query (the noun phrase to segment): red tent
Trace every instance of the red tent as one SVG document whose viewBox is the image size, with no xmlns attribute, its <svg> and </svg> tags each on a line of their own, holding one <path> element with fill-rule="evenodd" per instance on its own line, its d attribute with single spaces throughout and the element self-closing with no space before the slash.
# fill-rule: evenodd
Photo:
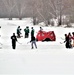
<svg viewBox="0 0 74 75">
<path fill-rule="evenodd" d="M 36 38 L 38 41 L 55 41 L 56 39 L 56 37 L 54 31 L 44 32 L 46 31 L 38 31 Z"/>
</svg>

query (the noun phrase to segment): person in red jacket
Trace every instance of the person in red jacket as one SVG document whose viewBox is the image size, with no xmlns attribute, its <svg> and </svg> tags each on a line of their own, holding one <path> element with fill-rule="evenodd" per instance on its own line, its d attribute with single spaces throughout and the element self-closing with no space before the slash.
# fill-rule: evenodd
<svg viewBox="0 0 74 75">
<path fill-rule="evenodd" d="M 72 32 L 73 36 L 72 37 L 73 42 L 72 47 L 74 47 L 74 32 Z"/>
<path fill-rule="evenodd" d="M 70 32 L 68 34 L 69 40 L 69 44 L 72 49 L 72 38 L 71 40 L 72 36 Z"/>
</svg>

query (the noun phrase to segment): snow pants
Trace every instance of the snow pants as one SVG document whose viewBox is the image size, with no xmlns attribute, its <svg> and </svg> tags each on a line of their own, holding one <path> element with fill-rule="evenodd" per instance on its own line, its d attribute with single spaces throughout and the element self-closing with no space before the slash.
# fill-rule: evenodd
<svg viewBox="0 0 74 75">
<path fill-rule="evenodd" d="M 20 33 L 17 33 L 17 37 L 20 37 Z"/>
<path fill-rule="evenodd" d="M 16 42 L 14 41 L 12 41 L 12 48 L 15 49 L 16 49 Z"/>
<path fill-rule="evenodd" d="M 66 48 L 72 48 L 72 47 L 71 43 L 67 42 L 66 43 Z"/>
<path fill-rule="evenodd" d="M 34 48 L 33 45 L 34 43 L 35 47 L 36 48 L 37 48 L 36 41 L 32 41 L 31 44 L 32 50 Z"/>
<path fill-rule="evenodd" d="M 29 37 L 29 33 L 25 33 L 25 38 L 28 38 Z"/>
</svg>

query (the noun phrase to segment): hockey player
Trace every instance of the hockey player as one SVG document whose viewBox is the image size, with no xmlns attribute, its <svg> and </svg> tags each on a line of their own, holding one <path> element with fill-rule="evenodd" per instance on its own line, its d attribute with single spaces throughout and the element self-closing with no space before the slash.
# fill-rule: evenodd
<svg viewBox="0 0 74 75">
<path fill-rule="evenodd" d="M 27 39 L 29 36 L 29 31 L 30 33 L 29 27 L 27 27 Z"/>
<path fill-rule="evenodd" d="M 40 27 L 40 31 L 44 30 L 42 29 L 44 28 Z"/>
<path fill-rule="evenodd" d="M 29 36 L 29 27 L 26 27 L 24 30 L 25 34 L 25 38 L 28 38 Z"/>
<path fill-rule="evenodd" d="M 72 47 L 74 47 L 74 32 L 72 32 L 73 36 L 72 37 L 73 42 Z"/>
<path fill-rule="evenodd" d="M 13 33 L 12 37 L 11 35 L 12 43 L 12 48 L 15 49 L 16 49 L 16 45 L 17 37 L 16 38 L 15 33 Z"/>
<path fill-rule="evenodd" d="M 68 33 L 69 41 L 69 47 L 72 48 L 72 43 L 71 45 L 72 42 L 72 38 L 71 40 L 72 36 L 70 32 Z"/>
<path fill-rule="evenodd" d="M 69 36 L 66 34 L 65 35 L 65 39 L 64 43 L 66 43 L 65 47 L 66 45 L 66 48 L 72 48 L 71 45 Z"/>
<path fill-rule="evenodd" d="M 20 38 L 21 30 L 20 26 L 18 26 L 17 31 L 17 37 Z"/>
<path fill-rule="evenodd" d="M 34 36 L 34 32 L 35 32 L 32 26 L 31 30 L 32 28 L 31 33 L 31 37 Z"/>
</svg>

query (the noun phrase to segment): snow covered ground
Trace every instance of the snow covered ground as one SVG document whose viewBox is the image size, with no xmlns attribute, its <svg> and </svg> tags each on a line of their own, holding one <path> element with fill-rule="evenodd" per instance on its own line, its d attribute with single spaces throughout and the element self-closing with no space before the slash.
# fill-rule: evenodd
<svg viewBox="0 0 74 75">
<path fill-rule="evenodd" d="M 34 26 L 32 24 L 31 19 L 26 19 L 21 21 L 17 20 L 10 21 L 6 20 L 0 20 L 0 25 L 1 27 L 0 32 L 1 36 L 0 40 L 3 45 L 2 44 L 2 49 L 0 49 L 0 75 L 7 74 L 12 75 L 10 74 L 17 75 L 74 75 L 74 48 L 72 49 L 67 49 L 65 48 L 65 44 L 61 44 L 59 43 L 65 41 L 61 39 L 61 37 L 64 38 L 64 34 L 67 33 L 72 32 L 70 33 L 74 32 L 74 28 L 70 28 L 56 27 L 44 27 L 42 28 L 46 31 L 54 31 L 56 35 L 56 41 L 54 42 L 37 42 L 37 44 L 38 48 L 36 49 L 31 49 L 31 43 L 27 44 L 28 41 L 30 41 L 30 36 L 28 39 L 24 39 L 24 37 L 21 38 L 17 40 L 21 43 L 23 44 L 18 44 L 17 42 L 17 45 L 16 50 L 13 50 L 11 46 L 11 40 L 10 38 L 14 31 L 16 34 L 16 30 L 19 25 L 21 26 L 22 30 L 22 35 L 24 36 L 24 30 L 23 30 L 27 25 L 31 29 L 32 25 L 34 28 L 35 30 L 35 34 L 36 36 L 38 29 L 39 31 L 39 26 Z"/>
</svg>

